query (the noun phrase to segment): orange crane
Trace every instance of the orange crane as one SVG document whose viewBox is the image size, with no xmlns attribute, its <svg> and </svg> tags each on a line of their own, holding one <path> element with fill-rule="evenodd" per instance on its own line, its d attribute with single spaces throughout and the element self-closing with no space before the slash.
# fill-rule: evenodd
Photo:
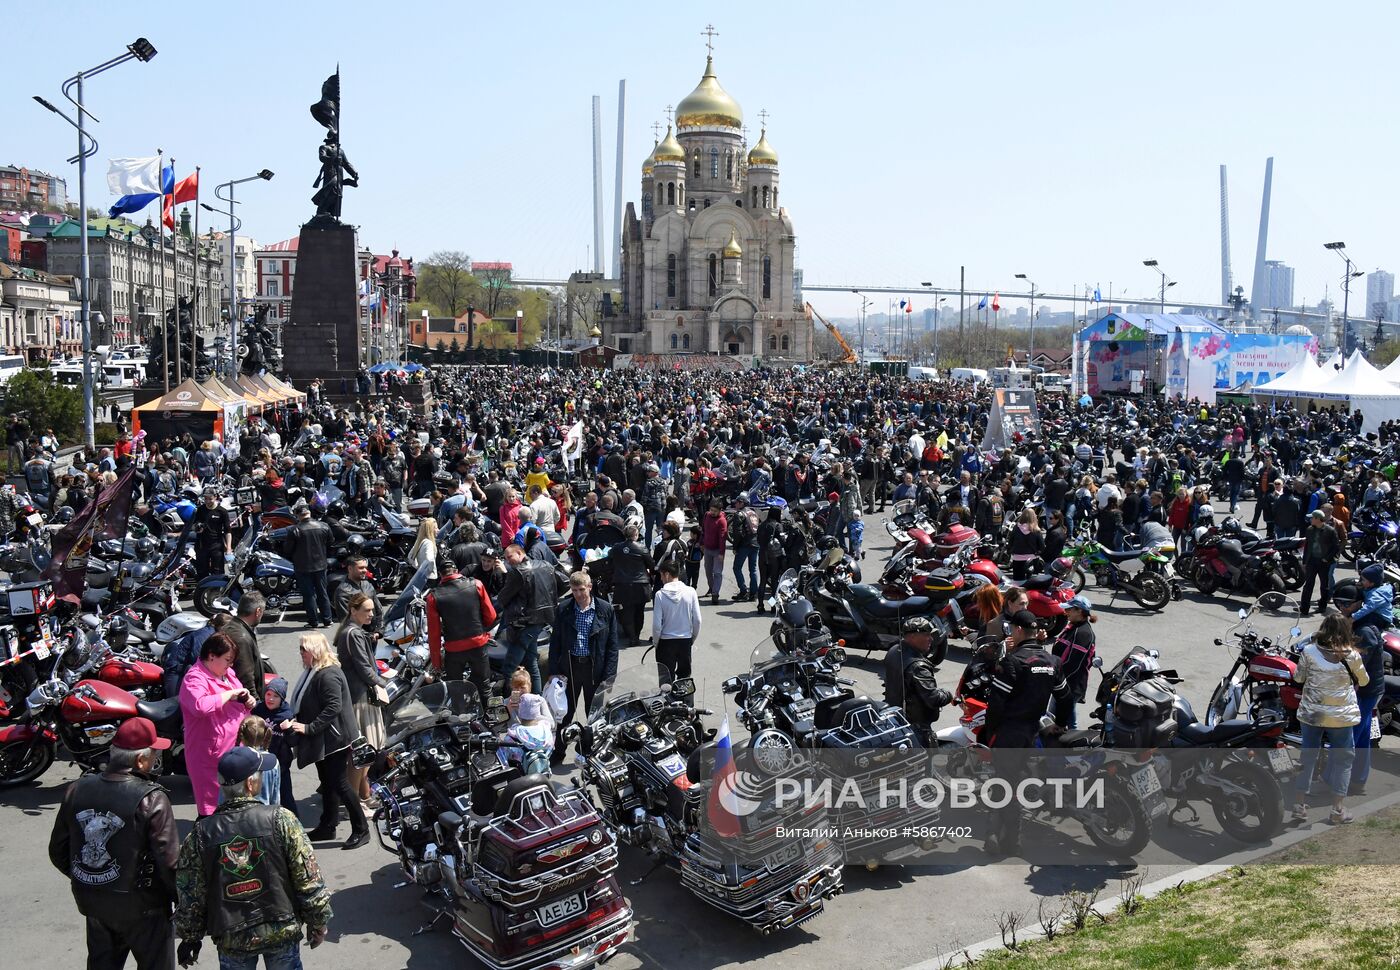
<svg viewBox="0 0 1400 970">
<path fill-rule="evenodd" d="M 838 343 L 845 355 L 840 364 L 855 364 L 859 362 L 859 357 L 837 328 L 818 313 L 810 302 L 805 302 L 805 316 L 809 321 L 814 317 L 824 325 L 833 336 Z"/>
</svg>

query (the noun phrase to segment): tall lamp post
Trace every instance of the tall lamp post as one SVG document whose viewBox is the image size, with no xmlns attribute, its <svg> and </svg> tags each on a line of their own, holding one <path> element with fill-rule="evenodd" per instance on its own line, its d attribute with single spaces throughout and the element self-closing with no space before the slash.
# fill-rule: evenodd
<svg viewBox="0 0 1400 970">
<path fill-rule="evenodd" d="M 1353 349 L 1353 343 L 1349 319 L 1349 293 L 1351 280 L 1364 275 L 1361 271 L 1353 269 L 1353 262 L 1345 251 L 1345 243 L 1340 241 L 1324 244 L 1325 249 L 1336 251 L 1344 261 L 1346 270 L 1343 280 L 1344 294 L 1344 307 L 1342 341 L 1342 358 L 1348 357 Z"/>
<path fill-rule="evenodd" d="M 84 81 L 132 59 L 149 62 L 158 52 L 146 38 L 140 37 L 128 45 L 126 52 L 66 80 L 61 89 L 65 98 L 77 108 L 76 121 L 39 95 L 33 99 L 46 109 L 62 118 L 77 130 L 79 152 L 68 160 L 78 164 L 79 203 L 81 227 L 80 249 L 81 309 L 81 328 L 84 356 L 83 384 L 84 388 L 84 414 L 86 445 L 90 449 L 95 447 L 95 412 L 92 364 L 92 337 L 88 224 L 85 186 L 86 160 L 98 151 L 98 142 L 87 132 L 85 124 L 87 117 L 95 122 L 100 121 L 87 110 L 83 102 Z"/>
<path fill-rule="evenodd" d="M 248 182 L 258 180 L 271 180 L 275 174 L 269 169 L 263 169 L 255 175 L 219 184 L 215 189 L 215 196 L 228 204 L 227 214 L 230 220 L 229 259 L 229 311 L 230 315 L 231 377 L 238 372 L 238 345 L 239 325 L 235 255 L 237 226 L 241 226 L 234 214 L 236 203 L 234 196 L 234 186 Z M 210 211 L 218 212 L 207 205 L 202 206 Z M 228 189 L 228 195 L 222 194 L 224 189 Z"/>
<path fill-rule="evenodd" d="M 1165 293 L 1168 288 L 1176 285 L 1176 281 L 1171 281 L 1160 267 L 1158 261 L 1154 259 L 1143 260 L 1143 265 L 1152 268 L 1159 273 L 1160 279 L 1159 302 L 1159 313 L 1165 314 Z"/>
<path fill-rule="evenodd" d="M 232 379 L 237 376 L 238 368 L 237 348 L 233 345 L 233 336 L 236 326 L 237 302 L 236 287 L 231 274 L 229 287 L 230 301 L 228 312 L 228 318 L 230 331 L 231 359 L 228 376 Z M 230 220 L 230 252 L 232 253 L 237 231 L 241 230 L 242 222 L 231 210 L 225 210 L 216 208 L 207 203 L 199 203 L 202 208 L 214 215 L 227 215 Z M 230 275 L 234 270 L 232 255 L 230 261 Z"/>
<path fill-rule="evenodd" d="M 1014 278 L 1028 281 L 1030 288 L 1030 326 L 1029 345 L 1027 359 L 1027 366 L 1030 367 L 1034 351 L 1035 305 L 1036 284 L 1028 278 L 1026 274 L 1022 273 L 1017 273 Z"/>
</svg>

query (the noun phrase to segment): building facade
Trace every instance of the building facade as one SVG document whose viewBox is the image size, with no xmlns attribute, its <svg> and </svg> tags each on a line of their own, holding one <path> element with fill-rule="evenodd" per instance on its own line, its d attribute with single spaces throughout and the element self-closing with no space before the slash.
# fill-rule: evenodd
<svg viewBox="0 0 1400 970">
<path fill-rule="evenodd" d="M 1278 260 L 1266 260 L 1265 264 L 1263 301 L 1255 307 L 1256 313 L 1268 310 L 1293 307 L 1294 293 L 1294 269 Z"/>
<path fill-rule="evenodd" d="M 238 301 L 245 313 L 254 302 L 257 294 L 257 277 L 254 254 L 260 247 L 259 243 L 247 236 L 237 235 L 233 240 L 234 254 L 235 287 Z M 217 249 L 226 277 L 228 268 L 230 238 L 227 231 L 211 231 L 202 237 L 206 246 Z M 228 307 L 228 291 L 226 283 L 223 294 L 224 308 Z"/>
<path fill-rule="evenodd" d="M 1397 320 L 1391 313 L 1390 305 L 1395 296 L 1395 278 L 1393 273 L 1378 269 L 1366 276 L 1366 315 L 1373 320 L 1380 316 L 1387 320 Z"/>
<path fill-rule="evenodd" d="M 8 263 L 0 263 L 0 347 L 5 355 L 21 355 L 31 364 L 52 359 L 61 354 L 74 354 L 81 350 L 79 315 L 80 308 L 73 279 L 36 270 L 20 268 Z"/>
<path fill-rule="evenodd" d="M 763 129 L 753 148 L 747 147 L 740 105 L 721 88 L 710 57 L 698 86 L 676 107 L 675 122 L 642 165 L 640 211 L 629 202 L 624 223 L 620 312 L 603 320 L 603 344 L 623 353 L 658 354 L 682 353 L 724 355 L 802 362 L 812 359 L 812 326 L 797 303 L 794 227 L 779 202 L 779 160 Z"/>
<path fill-rule="evenodd" d="M 44 172 L 11 165 L 0 166 L 0 209 L 10 209 L 22 211 L 42 211 L 64 208 L 68 203 L 66 182 L 63 178 Z"/>
<path fill-rule="evenodd" d="M 103 315 L 101 321 L 94 319 L 94 345 L 148 341 L 161 325 L 164 312 L 177 305 L 177 299 L 196 299 L 194 310 L 196 326 L 206 338 L 219 332 L 223 325 L 221 313 L 224 271 L 217 250 L 194 244 L 188 208 L 181 212 L 176 233 L 160 235 L 152 223 L 140 228 L 122 219 L 89 219 L 89 265 L 92 311 Z M 70 219 L 54 227 L 45 241 L 47 271 L 60 276 L 80 276 L 81 250 L 81 223 Z"/>
</svg>

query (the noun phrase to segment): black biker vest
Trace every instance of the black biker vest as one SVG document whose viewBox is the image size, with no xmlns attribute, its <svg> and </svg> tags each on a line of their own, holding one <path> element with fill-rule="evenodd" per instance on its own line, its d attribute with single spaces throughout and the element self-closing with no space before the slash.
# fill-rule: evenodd
<svg viewBox="0 0 1400 970">
<path fill-rule="evenodd" d="M 441 625 L 442 635 L 445 642 L 459 641 L 480 636 L 486 632 L 482 622 L 479 588 L 477 582 L 461 577 L 443 583 L 432 592 Z"/>
<path fill-rule="evenodd" d="M 280 808 L 251 801 L 229 810 L 222 810 L 196 823 L 197 842 L 206 880 L 207 928 L 211 936 L 223 936 L 260 923 L 284 923 L 295 920 L 287 861 L 276 822 Z"/>
<path fill-rule="evenodd" d="M 89 774 L 76 781 L 67 822 L 69 834 L 69 874 L 81 910 L 87 913 L 86 904 L 109 911 L 131 911 L 133 906 L 146 906 L 130 896 L 152 890 L 156 883 L 153 860 L 147 850 L 145 831 L 138 829 L 135 818 L 137 806 L 149 794 L 162 788 L 155 783 L 131 774 L 120 781 L 104 779 L 100 774 Z"/>
</svg>

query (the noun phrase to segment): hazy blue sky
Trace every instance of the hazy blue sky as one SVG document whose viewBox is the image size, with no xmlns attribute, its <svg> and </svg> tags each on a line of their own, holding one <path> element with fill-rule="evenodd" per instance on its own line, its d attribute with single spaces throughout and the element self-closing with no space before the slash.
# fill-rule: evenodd
<svg viewBox="0 0 1400 970">
<path fill-rule="evenodd" d="M 72 131 L 29 100 L 33 92 L 55 100 L 63 77 L 102 61 L 142 34 L 160 50 L 154 62 L 125 64 L 88 85 L 102 148 L 89 180 L 92 204 L 107 204 L 106 158 L 167 151 L 182 170 L 200 163 L 207 185 L 270 167 L 276 180 L 242 187 L 246 230 L 263 242 L 291 237 L 310 214 L 320 129 L 307 113 L 323 78 L 340 63 L 343 80 L 343 144 L 363 183 L 346 193 L 345 212 L 370 248 L 423 258 L 436 249 L 463 249 L 479 260 L 510 260 L 521 275 L 557 277 L 584 266 L 591 235 L 590 95 L 603 95 L 606 235 L 610 240 L 617 80 L 628 79 L 624 199 L 639 198 L 640 162 L 652 146 L 651 124 L 692 89 L 703 70 L 705 24 L 715 24 L 717 74 L 758 139 L 758 110 L 770 111 L 770 140 L 781 156 L 782 195 L 798 233 L 799 261 L 810 282 L 956 285 L 962 263 L 971 288 L 1012 290 L 1019 271 L 1053 292 L 1088 283 L 1141 295 L 1156 292 L 1157 277 L 1141 260 L 1157 258 L 1185 299 L 1219 299 L 1218 165 L 1230 165 L 1234 275 L 1249 291 L 1265 157 L 1276 156 L 1269 256 L 1297 267 L 1296 298 L 1315 303 L 1329 283 L 1338 302 L 1341 262 L 1321 244 L 1343 239 L 1363 269 L 1397 269 L 1394 47 L 1400 34 L 1400 5 L 1379 2 L 965 3 L 729 3 L 715 0 L 692 13 L 641 4 L 310 3 L 184 4 L 64 0 L 11 22 L 1 161 L 65 172 Z M 832 294 L 813 301 L 833 313 L 850 313 L 852 297 Z"/>
</svg>

